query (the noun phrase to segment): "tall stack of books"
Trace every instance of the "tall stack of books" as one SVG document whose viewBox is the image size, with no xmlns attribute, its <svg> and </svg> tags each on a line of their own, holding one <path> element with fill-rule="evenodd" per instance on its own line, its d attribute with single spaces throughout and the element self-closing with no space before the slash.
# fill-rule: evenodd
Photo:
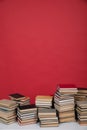
<svg viewBox="0 0 87 130">
<path fill-rule="evenodd" d="M 52 109 L 53 97 L 53 96 L 39 95 L 40 96 L 36 96 L 36 98 L 35 103 L 38 109 L 38 117 L 40 122 L 40 126 L 43 127 L 47 127 L 58 126 L 58 117 L 56 113 L 56 110 L 54 109 Z"/>
<path fill-rule="evenodd" d="M 53 96 L 45 96 L 39 95 L 41 96 L 36 96 L 36 98 L 35 103 L 37 107 L 47 108 L 51 108 L 52 106 L 52 104 Z"/>
<path fill-rule="evenodd" d="M 59 119 L 60 123 L 67 122 L 71 122 L 75 121 L 75 106 L 74 99 L 74 95 L 77 94 L 78 91 L 77 88 L 62 88 L 58 87 L 56 93 L 54 95 L 54 106 L 56 110 L 57 110 L 59 115 Z"/>
<path fill-rule="evenodd" d="M 78 88 L 78 92 L 75 96 L 75 100 L 78 101 L 87 101 L 87 88 Z"/>
<path fill-rule="evenodd" d="M 18 93 L 13 93 L 15 94 L 11 94 L 9 95 L 10 99 L 16 101 L 18 105 L 22 106 L 25 105 L 29 105 L 30 103 L 30 97 L 27 97 L 23 95 Z"/>
<path fill-rule="evenodd" d="M 51 127 L 58 126 L 59 125 L 58 120 L 57 113 L 56 115 L 56 110 L 51 108 L 47 109 L 48 108 L 44 108 L 42 109 L 38 109 L 38 115 L 40 123 L 40 126 L 43 127 Z"/>
<path fill-rule="evenodd" d="M 27 105 L 23 106 L 19 106 L 17 109 L 17 118 L 19 125 L 22 125 L 33 124 L 37 123 L 37 109 L 35 105 Z"/>
<path fill-rule="evenodd" d="M 0 122 L 7 124 L 10 124 L 15 122 L 16 120 L 16 111 L 17 105 L 15 101 L 12 101 L 7 99 L 4 99 L 0 100 Z"/>
<path fill-rule="evenodd" d="M 76 109 L 77 113 L 78 121 L 80 125 L 87 125 L 87 101 L 77 101 L 77 108 Z"/>
</svg>

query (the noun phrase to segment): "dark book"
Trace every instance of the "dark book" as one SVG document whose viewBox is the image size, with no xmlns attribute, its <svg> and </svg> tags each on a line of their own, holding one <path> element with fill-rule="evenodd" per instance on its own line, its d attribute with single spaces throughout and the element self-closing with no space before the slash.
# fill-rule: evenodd
<svg viewBox="0 0 87 130">
<path fill-rule="evenodd" d="M 18 99 L 25 98 L 25 96 L 21 94 L 17 93 L 13 93 L 15 94 L 10 94 L 9 97 L 14 99 Z"/>
<path fill-rule="evenodd" d="M 18 108 L 21 110 L 29 109 L 36 108 L 35 104 L 33 104 L 29 105 L 19 106 Z"/>
<path fill-rule="evenodd" d="M 58 84 L 57 87 L 62 88 L 76 88 L 76 85 L 74 84 Z"/>
<path fill-rule="evenodd" d="M 86 94 L 87 96 L 87 88 L 78 88 L 78 93 L 81 94 Z"/>
<path fill-rule="evenodd" d="M 80 88 L 82 87 L 78 88 L 78 90 L 87 90 L 87 88 Z"/>
</svg>

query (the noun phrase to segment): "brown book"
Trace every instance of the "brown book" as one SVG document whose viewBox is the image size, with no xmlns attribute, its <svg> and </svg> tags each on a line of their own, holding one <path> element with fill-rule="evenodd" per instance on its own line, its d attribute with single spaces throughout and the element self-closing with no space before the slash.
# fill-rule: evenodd
<svg viewBox="0 0 87 130">
<path fill-rule="evenodd" d="M 13 100 L 20 100 L 25 98 L 25 96 L 21 94 L 17 93 L 13 93 L 15 94 L 10 94 L 9 97 Z"/>
<path fill-rule="evenodd" d="M 78 114 L 79 119 L 83 120 L 87 120 L 87 115 L 80 115 Z"/>
<path fill-rule="evenodd" d="M 56 116 L 56 119 L 52 119 L 40 120 L 41 122 L 41 124 L 47 124 L 54 123 L 58 123 L 58 118 Z"/>
<path fill-rule="evenodd" d="M 52 109 L 42 109 L 38 111 L 38 115 L 39 117 L 50 116 L 56 116 L 56 110 L 51 108 Z"/>
<path fill-rule="evenodd" d="M 75 112 L 73 111 L 68 111 L 66 112 L 59 112 L 59 118 L 71 117 L 75 117 Z"/>
<path fill-rule="evenodd" d="M 50 123 L 52 124 L 47 124 L 43 125 L 45 124 L 40 124 L 40 127 L 58 127 L 60 125 L 57 123 L 52 123 L 54 124 Z"/>
<path fill-rule="evenodd" d="M 78 88 L 78 93 L 86 93 L 87 95 L 87 88 Z"/>
<path fill-rule="evenodd" d="M 36 95 L 36 100 L 43 101 L 52 101 L 53 96 L 48 96 L 42 95 L 38 95 L 37 97 Z"/>
<path fill-rule="evenodd" d="M 75 117 L 69 117 L 67 118 L 60 118 L 59 120 L 61 123 L 66 122 L 75 122 Z"/>
<path fill-rule="evenodd" d="M 6 99 L 2 99 L 1 101 L 0 99 L 0 107 L 2 107 L 13 108 L 17 106 L 17 105 L 16 101 L 14 101 Z"/>
<path fill-rule="evenodd" d="M 38 122 L 34 121 L 28 122 L 30 121 L 26 122 L 28 121 L 24 122 L 20 122 L 18 119 L 18 124 L 22 126 L 26 125 L 35 124 Z"/>
<path fill-rule="evenodd" d="M 72 110 L 70 111 L 74 110 L 74 105 L 72 104 L 61 106 L 60 106 L 55 103 L 54 102 L 54 106 L 56 110 L 60 112 L 68 111 Z"/>
<path fill-rule="evenodd" d="M 39 117 L 40 120 L 52 120 L 57 119 L 58 121 L 58 117 L 54 116 L 49 116 L 51 117 L 47 116 L 43 116 L 45 117 Z"/>
<path fill-rule="evenodd" d="M 58 88 L 58 91 L 62 94 L 69 94 L 74 95 L 72 94 L 77 94 L 78 90 L 77 88 Z"/>
<path fill-rule="evenodd" d="M 34 122 L 37 121 L 37 118 L 29 119 L 21 120 L 18 116 L 18 120 L 22 123 L 30 122 Z"/>
<path fill-rule="evenodd" d="M 0 117 L 7 118 L 11 117 L 12 116 L 16 115 L 16 112 L 14 111 L 0 111 Z"/>
<path fill-rule="evenodd" d="M 87 121 L 78 121 L 78 123 L 82 126 L 87 126 Z"/>
<path fill-rule="evenodd" d="M 79 113 L 81 115 L 87 115 L 87 110 L 83 111 L 80 111 L 82 110 L 77 107 L 76 109 L 77 113 Z"/>
<path fill-rule="evenodd" d="M 0 122 L 7 124 L 11 124 L 15 122 L 16 122 L 16 118 L 11 119 L 7 120 L 3 118 L 0 117 Z"/>
<path fill-rule="evenodd" d="M 80 106 L 78 107 L 85 109 L 83 108 L 87 108 L 87 101 L 77 101 L 76 104 L 77 102 L 77 106 Z"/>
</svg>

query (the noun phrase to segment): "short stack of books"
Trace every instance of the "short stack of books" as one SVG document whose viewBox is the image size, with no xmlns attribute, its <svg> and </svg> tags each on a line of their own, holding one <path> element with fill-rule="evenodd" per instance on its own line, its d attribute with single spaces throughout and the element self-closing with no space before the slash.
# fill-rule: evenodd
<svg viewBox="0 0 87 130">
<path fill-rule="evenodd" d="M 55 127 L 59 125 L 58 118 L 57 114 L 55 109 L 49 108 L 50 109 L 46 108 L 44 108 L 40 109 L 39 107 L 38 111 L 38 115 L 40 123 L 40 126 L 43 127 Z"/>
<path fill-rule="evenodd" d="M 78 121 L 80 125 L 87 125 L 87 101 L 77 101 L 77 109 L 76 107 Z"/>
<path fill-rule="evenodd" d="M 37 107 L 46 108 L 51 108 L 52 106 L 52 104 L 53 96 L 45 96 L 39 95 L 41 96 L 36 96 L 36 98 L 35 103 Z"/>
<path fill-rule="evenodd" d="M 30 98 L 18 93 L 13 93 L 15 94 L 11 94 L 9 95 L 10 99 L 15 101 L 21 106 L 25 105 L 29 105 L 30 103 Z"/>
<path fill-rule="evenodd" d="M 75 100 L 78 101 L 87 101 L 87 88 L 78 88 L 78 92 L 75 96 Z"/>
<path fill-rule="evenodd" d="M 71 122 L 75 121 L 75 107 L 74 98 L 74 94 L 77 94 L 77 90 L 78 92 L 77 88 L 62 88 L 58 87 L 56 93 L 54 95 L 54 106 L 57 111 L 58 111 L 59 119 L 60 123 L 67 122 Z"/>
<path fill-rule="evenodd" d="M 19 106 L 17 109 L 17 118 L 19 125 L 24 125 L 33 124 L 37 123 L 37 109 L 35 105 L 27 105 L 23 106 Z"/>
<path fill-rule="evenodd" d="M 6 99 L 2 99 L 1 101 L 0 99 L 0 122 L 7 124 L 10 124 L 15 122 L 16 120 L 17 115 L 16 114 L 17 103 L 14 101 Z"/>
</svg>

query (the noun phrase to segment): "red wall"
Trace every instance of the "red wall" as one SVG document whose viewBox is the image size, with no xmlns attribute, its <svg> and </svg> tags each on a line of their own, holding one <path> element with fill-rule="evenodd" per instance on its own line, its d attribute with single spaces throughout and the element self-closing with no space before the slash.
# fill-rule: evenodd
<svg viewBox="0 0 87 130">
<path fill-rule="evenodd" d="M 42 94 L 53 94 L 56 89 L 56 84 L 60 83 L 64 84 L 68 83 L 71 84 L 75 84 L 80 87 L 87 87 L 87 0 L 0 0 L 0 98 L 6 98 L 10 93 L 19 92 L 26 95 L 31 97 L 31 102 L 34 102 L 35 95 Z"/>
</svg>

